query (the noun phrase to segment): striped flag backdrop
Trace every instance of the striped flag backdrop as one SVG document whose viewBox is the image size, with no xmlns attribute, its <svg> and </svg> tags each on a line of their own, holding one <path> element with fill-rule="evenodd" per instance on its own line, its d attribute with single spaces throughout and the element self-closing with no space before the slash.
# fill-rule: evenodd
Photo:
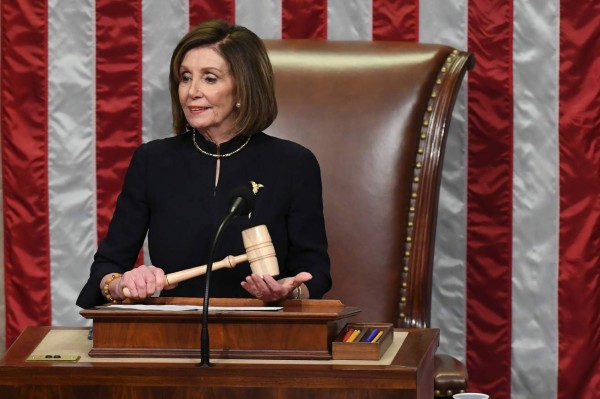
<svg viewBox="0 0 600 399">
<path fill-rule="evenodd" d="M 3 277 L 5 324 L 1 335 L 8 347 L 28 325 L 84 325 L 73 302 L 87 276 L 97 242 L 104 234 L 132 151 L 142 142 L 170 135 L 170 107 L 166 81 L 171 50 L 188 28 L 207 18 L 224 18 L 250 28 L 264 38 L 311 38 L 323 40 L 401 40 L 443 43 L 476 53 L 477 67 L 468 75 L 457 103 L 445 160 L 436 248 L 433 325 L 442 329 L 441 351 L 463 358 L 469 369 L 472 390 L 488 392 L 493 399 L 522 398 L 599 399 L 600 393 L 600 3 L 596 0 L 302 0 L 47 0 L 3 0 L 1 7 L 1 129 L 4 254 Z"/>
</svg>

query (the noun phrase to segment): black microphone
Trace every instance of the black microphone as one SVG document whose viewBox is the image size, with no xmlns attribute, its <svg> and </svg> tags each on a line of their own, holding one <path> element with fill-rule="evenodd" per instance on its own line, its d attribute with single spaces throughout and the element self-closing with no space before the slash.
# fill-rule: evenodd
<svg viewBox="0 0 600 399">
<path fill-rule="evenodd" d="M 241 186 L 232 190 L 230 194 L 230 208 L 229 213 L 235 216 L 246 215 L 252 212 L 255 205 L 255 198 L 256 198 L 251 189 L 245 186 Z"/>
<path fill-rule="evenodd" d="M 230 208 L 228 213 L 218 228 L 212 243 L 206 270 L 205 279 L 205 288 L 203 306 L 203 312 L 201 336 L 201 367 L 211 367 L 209 356 L 208 312 L 209 302 L 209 293 L 210 279 L 214 255 L 216 251 L 218 243 L 223 232 L 230 221 L 237 216 L 250 214 L 254 208 L 255 202 L 255 197 L 250 187 L 240 186 L 231 191 L 230 198 Z"/>
</svg>

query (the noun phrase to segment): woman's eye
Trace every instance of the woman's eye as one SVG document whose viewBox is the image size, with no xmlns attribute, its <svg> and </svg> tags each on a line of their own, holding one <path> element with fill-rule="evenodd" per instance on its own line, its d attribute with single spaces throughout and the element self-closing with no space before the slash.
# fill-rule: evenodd
<svg viewBox="0 0 600 399">
<path fill-rule="evenodd" d="M 180 80 L 182 83 L 186 83 L 190 81 L 191 79 L 191 75 L 189 74 L 182 74 Z"/>
<path fill-rule="evenodd" d="M 204 77 L 204 80 L 206 83 L 213 84 L 217 82 L 217 78 L 213 75 L 208 75 Z"/>
</svg>

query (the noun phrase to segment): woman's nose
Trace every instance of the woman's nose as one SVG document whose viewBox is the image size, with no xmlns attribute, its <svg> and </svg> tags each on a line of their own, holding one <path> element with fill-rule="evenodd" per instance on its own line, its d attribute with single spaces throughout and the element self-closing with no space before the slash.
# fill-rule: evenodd
<svg viewBox="0 0 600 399">
<path fill-rule="evenodd" d="M 203 96 L 201 85 L 199 81 L 192 81 L 189 87 L 189 96 L 193 98 L 199 98 Z"/>
</svg>

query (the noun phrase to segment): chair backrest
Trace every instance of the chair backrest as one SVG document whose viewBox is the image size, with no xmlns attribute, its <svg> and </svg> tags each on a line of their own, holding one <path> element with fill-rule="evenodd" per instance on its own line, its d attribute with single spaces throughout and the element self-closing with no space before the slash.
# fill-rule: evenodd
<svg viewBox="0 0 600 399">
<path fill-rule="evenodd" d="M 274 69 L 279 111 L 277 121 L 267 130 L 269 134 L 299 142 L 313 151 L 321 164 L 326 225 L 332 264 L 333 287 L 327 297 L 363 309 L 355 321 L 390 322 L 399 327 L 428 327 L 430 318 L 432 271 L 437 208 L 444 146 L 453 107 L 464 73 L 473 63 L 472 55 L 441 45 L 395 42 L 357 42 L 295 40 L 266 41 Z"/>
</svg>

